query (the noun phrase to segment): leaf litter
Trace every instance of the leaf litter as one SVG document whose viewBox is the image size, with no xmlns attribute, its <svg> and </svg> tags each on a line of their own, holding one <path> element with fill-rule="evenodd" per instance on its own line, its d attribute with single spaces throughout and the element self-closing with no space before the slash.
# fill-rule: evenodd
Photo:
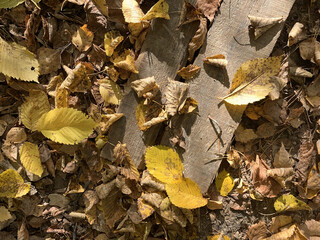
<svg viewBox="0 0 320 240">
<path fill-rule="evenodd" d="M 178 27 L 194 22 L 199 23 L 198 28 L 186 49 L 189 62 L 176 73 L 187 82 L 170 80 L 165 88 L 158 86 L 157 75 L 132 81 L 130 76 L 138 73 L 142 65 L 135 63 L 154 18 L 163 18 L 159 21 L 170 21 L 170 6 L 166 0 L 152 2 L 131 0 L 117 1 L 15 1 L 0 4 L 1 11 L 0 20 L 2 28 L 0 45 L 3 49 L 0 64 L 0 135 L 2 139 L 0 155 L 0 236 L 6 235 L 21 238 L 44 237 L 105 239 L 196 239 L 198 222 L 202 215 L 195 208 L 207 211 L 213 225 L 218 227 L 202 237 L 210 239 L 243 239 L 246 234 L 249 239 L 311 239 L 319 237 L 319 169 L 317 145 L 320 92 L 316 90 L 318 86 L 319 44 L 317 37 L 317 22 L 313 28 L 304 20 L 289 28 L 285 41 L 290 49 L 265 59 L 253 59 L 241 65 L 234 77 L 229 94 L 222 100 L 235 105 L 248 105 L 242 121 L 235 133 L 235 140 L 217 176 L 213 176 L 212 190 L 203 195 L 194 180 L 184 177 L 183 159 L 179 156 L 180 150 L 188 146 L 183 141 L 183 136 L 178 134 L 171 140 L 177 144 L 175 149 L 164 146 L 148 146 L 145 156 L 145 166 L 136 166 L 136 159 L 132 158 L 125 143 L 108 143 L 108 132 L 111 125 L 127 119 L 118 109 L 127 84 L 133 88 L 140 103 L 135 111 L 138 127 L 144 132 L 156 125 L 174 128 L 175 119 L 197 113 L 197 101 L 188 93 L 188 81 L 194 81 L 202 68 L 192 64 L 195 55 L 205 42 L 208 30 L 221 4 L 220 0 L 198 0 L 196 6 L 184 2 L 184 10 Z M 255 38 L 263 38 L 265 31 L 282 22 L 282 18 L 249 17 Z M 204 63 L 228 69 L 228 62 L 222 54 L 205 58 Z M 115 144 L 112 159 L 101 159 L 100 152 L 104 144 Z M 252 220 L 241 220 L 244 227 L 235 229 L 224 227 L 234 215 L 233 222 L 238 222 L 241 217 L 251 216 Z M 48 9 L 55 14 L 46 15 L 39 9 Z M 312 11 L 319 6 L 313 2 L 310 6 Z"/>
</svg>

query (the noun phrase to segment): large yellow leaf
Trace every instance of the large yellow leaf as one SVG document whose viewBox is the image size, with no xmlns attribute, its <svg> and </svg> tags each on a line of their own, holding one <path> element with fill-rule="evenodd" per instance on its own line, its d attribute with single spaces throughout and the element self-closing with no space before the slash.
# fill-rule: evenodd
<svg viewBox="0 0 320 240">
<path fill-rule="evenodd" d="M 24 182 L 23 178 L 20 176 L 18 172 L 12 169 L 9 169 L 0 174 L 0 197 L 15 198 L 20 197 L 28 193 L 30 189 L 30 184 Z"/>
<path fill-rule="evenodd" d="M 38 146 L 34 144 L 29 142 L 25 142 L 20 148 L 20 152 L 19 152 L 22 165 L 24 166 L 26 170 L 32 173 L 41 177 L 43 170 L 41 163 L 39 149 L 38 151 Z"/>
<path fill-rule="evenodd" d="M 221 196 L 227 196 L 229 192 L 233 189 L 234 185 L 234 181 L 232 176 L 224 169 L 220 172 L 215 180 L 215 182 L 217 189 L 220 193 Z"/>
<path fill-rule="evenodd" d="M 169 20 L 170 20 L 170 17 L 168 13 L 169 9 L 169 7 L 168 3 L 164 0 L 159 0 L 156 4 L 151 7 L 150 9 L 145 15 L 142 19 L 143 20 L 150 20 L 156 18 L 163 18 Z"/>
<path fill-rule="evenodd" d="M 183 173 L 183 165 L 180 159 L 178 154 L 171 148 L 164 146 L 153 146 L 147 148 L 145 157 L 147 169 L 148 169 L 149 173 L 159 180 L 164 183 L 173 183 L 178 182 L 182 179 Z"/>
<path fill-rule="evenodd" d="M 232 83 L 230 90 L 230 94 L 223 98 L 227 102 L 234 105 L 243 105 L 257 101 L 262 99 L 270 93 L 274 89 L 279 85 L 275 76 L 279 73 L 283 57 L 278 55 L 278 57 L 274 57 L 255 59 L 248 61 L 241 65 L 235 74 Z"/>
<path fill-rule="evenodd" d="M 137 1 L 135 0 L 123 0 L 122 5 L 122 10 L 124 18 L 127 23 L 140 23 L 144 15 Z"/>
<path fill-rule="evenodd" d="M 122 97 L 121 88 L 114 82 L 110 80 L 106 79 L 101 79 L 99 82 L 100 86 L 99 87 L 99 91 L 105 103 L 106 104 L 110 104 L 119 105 L 120 101 Z"/>
<path fill-rule="evenodd" d="M 92 134 L 93 130 L 96 125 L 95 121 L 92 118 L 88 117 L 82 112 L 72 108 L 57 108 L 46 113 L 42 115 L 37 124 L 36 129 L 42 132 L 42 134 L 53 141 L 65 144 L 75 144 L 80 142 L 91 134 Z"/>
<path fill-rule="evenodd" d="M 183 178 L 179 181 L 171 184 L 166 184 L 166 189 L 168 196 L 170 200 L 175 206 L 188 209 L 192 209 L 201 207 L 206 205 L 207 203 L 207 199 L 203 198 L 202 194 L 198 185 L 190 179 L 188 178 Z"/>
<path fill-rule="evenodd" d="M 25 81 L 34 81 L 39 83 L 38 79 L 39 73 L 39 65 L 38 61 L 33 53 L 29 51 L 24 47 L 15 43 L 8 43 L 0 37 L 0 50 L 1 54 L 0 63 L 0 72 L 8 76 Z"/>
<path fill-rule="evenodd" d="M 23 124 L 29 129 L 33 131 L 37 130 L 36 129 L 36 125 L 40 117 L 47 112 L 50 111 L 50 105 L 49 103 L 47 94 L 45 92 L 38 90 L 31 90 L 28 97 L 26 97 L 26 101 L 21 105 L 20 114 L 20 118 Z"/>
<path fill-rule="evenodd" d="M 311 208 L 304 202 L 298 199 L 292 195 L 281 195 L 274 203 L 274 207 L 277 212 L 288 211 L 307 210 L 311 210 Z"/>
</svg>

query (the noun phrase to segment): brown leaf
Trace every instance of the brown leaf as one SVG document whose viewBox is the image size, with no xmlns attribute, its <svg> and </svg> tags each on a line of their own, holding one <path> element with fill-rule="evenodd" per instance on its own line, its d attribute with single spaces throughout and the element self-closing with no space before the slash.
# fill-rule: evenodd
<svg viewBox="0 0 320 240">
<path fill-rule="evenodd" d="M 166 110 L 169 116 L 174 116 L 177 112 L 180 105 L 186 100 L 189 88 L 189 85 L 185 83 L 180 82 L 171 80 L 168 85 L 166 89 L 164 94 L 166 98 Z"/>
<path fill-rule="evenodd" d="M 39 65 L 39 73 L 40 75 L 44 74 L 48 74 L 57 71 L 61 66 L 61 59 L 60 52 L 59 50 L 43 47 L 42 47 L 37 50 L 37 54 Z"/>
<path fill-rule="evenodd" d="M 310 140 L 311 134 L 310 136 L 310 131 L 306 131 L 303 136 L 299 151 L 299 161 L 296 167 L 297 168 L 296 173 L 300 184 L 303 185 L 306 183 L 308 175 L 315 161 L 316 152 L 315 151 L 313 142 Z"/>
<path fill-rule="evenodd" d="M 260 240 L 264 239 L 267 235 L 267 230 L 266 223 L 264 222 L 259 222 L 261 223 L 254 224 L 250 226 L 248 230 L 247 235 L 249 239 L 250 240 Z"/>
<path fill-rule="evenodd" d="M 199 10 L 212 22 L 215 16 L 216 11 L 217 12 L 220 5 L 222 1 L 223 0 L 197 0 L 197 1 L 196 5 Z"/>
<path fill-rule="evenodd" d="M 270 137 L 274 135 L 276 131 L 276 128 L 274 124 L 270 122 L 268 122 L 261 124 L 257 129 L 256 134 L 261 138 L 266 138 Z"/>
<path fill-rule="evenodd" d="M 306 38 L 307 38 L 306 30 L 303 24 L 298 22 L 297 21 L 291 30 L 290 30 L 288 38 L 288 44 L 287 44 L 289 47 L 293 45 Z"/>
<path fill-rule="evenodd" d="M 114 156 L 116 160 L 116 164 L 121 165 L 121 174 L 127 178 L 132 180 L 139 181 L 139 177 L 140 175 L 133 161 L 125 144 L 118 143 L 115 147 L 114 150 Z"/>
<path fill-rule="evenodd" d="M 285 229 L 282 231 L 269 237 L 264 239 L 265 240 L 285 240 L 289 239 L 298 240 L 307 240 L 307 238 L 303 235 L 298 227 L 294 224 L 289 228 Z"/>
<path fill-rule="evenodd" d="M 17 234 L 17 238 L 20 240 L 29 240 L 29 238 L 30 238 L 28 229 L 27 229 L 25 220 L 24 219 L 19 229 Z"/>
<path fill-rule="evenodd" d="M 270 228 L 270 230 L 273 234 L 274 233 L 278 232 L 279 228 L 283 227 L 283 226 L 287 225 L 292 222 L 292 217 L 290 216 L 282 215 L 278 215 L 280 216 L 273 217 L 272 220 Z"/>
<path fill-rule="evenodd" d="M 253 140 L 258 138 L 258 136 L 253 129 L 246 129 L 241 125 L 239 125 L 235 132 L 235 137 L 236 141 L 238 141 L 242 143 L 247 143 Z"/>
<path fill-rule="evenodd" d="M 293 159 L 290 158 L 290 155 L 285 148 L 283 142 L 282 142 L 279 150 L 275 155 L 273 165 L 276 168 L 285 168 L 292 167 L 294 163 Z"/>
<path fill-rule="evenodd" d="M 225 57 L 224 55 L 220 54 L 210 57 L 206 57 L 203 61 L 204 63 L 218 67 L 225 68 L 227 66 L 228 62 Z"/>
<path fill-rule="evenodd" d="M 256 190 L 263 195 L 270 198 L 272 197 L 276 197 L 281 190 L 281 188 L 280 184 L 270 177 L 267 176 L 267 171 L 269 167 L 264 161 L 260 159 L 258 155 L 256 156 L 256 160 L 251 166 L 252 178 L 255 189 Z"/>
<path fill-rule="evenodd" d="M 86 24 L 81 27 L 73 34 L 72 38 L 72 42 L 75 47 L 81 52 L 83 52 L 87 51 L 91 47 L 93 40 L 94 36 L 92 32 L 87 28 L 87 24 Z"/>
<path fill-rule="evenodd" d="M 302 233 L 309 239 L 313 236 L 316 236 L 320 237 L 320 221 L 317 221 L 313 219 L 309 220 L 308 220 L 304 223 L 300 224 L 300 228 Z"/>
<path fill-rule="evenodd" d="M 191 62 L 193 58 L 195 53 L 203 44 L 206 38 L 207 30 L 207 19 L 203 17 L 200 17 L 199 20 L 200 20 L 198 29 L 193 37 L 190 42 L 188 46 L 188 61 L 190 61 Z"/>
<path fill-rule="evenodd" d="M 200 67 L 190 64 L 186 67 L 184 67 L 180 69 L 177 73 L 179 75 L 184 79 L 189 80 L 195 77 L 196 74 L 200 71 Z"/>
<path fill-rule="evenodd" d="M 138 97 L 141 97 L 145 94 L 153 90 L 154 89 L 159 89 L 159 87 L 156 82 L 154 76 L 142 79 L 140 79 L 136 80 L 131 83 L 131 86 L 136 93 L 137 93 Z"/>
</svg>

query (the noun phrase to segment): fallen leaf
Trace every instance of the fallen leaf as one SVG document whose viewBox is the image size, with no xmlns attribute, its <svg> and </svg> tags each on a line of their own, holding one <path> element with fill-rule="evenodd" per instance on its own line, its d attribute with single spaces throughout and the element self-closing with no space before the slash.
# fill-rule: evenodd
<svg viewBox="0 0 320 240">
<path fill-rule="evenodd" d="M 41 163 L 39 150 L 37 145 L 34 144 L 29 142 L 25 142 L 20 148 L 19 155 L 20 153 L 20 159 L 22 164 L 25 168 L 28 171 L 40 177 L 42 177 L 41 176 L 43 172 L 43 168 Z"/>
<path fill-rule="evenodd" d="M 207 240 L 230 240 L 230 238 L 228 236 L 221 234 L 213 236 L 207 236 Z"/>
<path fill-rule="evenodd" d="M 149 20 L 157 18 L 163 18 L 169 20 L 170 20 L 170 17 L 168 13 L 169 9 L 169 7 L 168 3 L 164 0 L 160 0 L 155 4 L 153 5 L 147 13 L 143 16 L 142 20 Z"/>
<path fill-rule="evenodd" d="M 114 82 L 110 80 L 106 79 L 100 79 L 99 82 L 99 90 L 102 97 L 106 105 L 110 104 L 119 105 L 122 98 L 121 88 Z"/>
<path fill-rule="evenodd" d="M 276 201 L 274 203 L 274 207 L 277 212 L 290 211 L 307 210 L 311 210 L 311 208 L 304 202 L 298 199 L 292 195 L 283 195 L 279 197 L 278 197 Z"/>
<path fill-rule="evenodd" d="M 12 127 L 8 132 L 6 136 L 6 143 L 20 143 L 24 142 L 27 138 L 27 135 L 24 128 L 20 127 Z"/>
<path fill-rule="evenodd" d="M 136 93 L 137 93 L 138 97 L 141 97 L 148 92 L 152 91 L 154 89 L 159 89 L 159 87 L 156 82 L 154 76 L 142 79 L 140 79 L 136 80 L 131 83 L 131 86 Z"/>
<path fill-rule="evenodd" d="M 106 65 L 105 70 L 111 80 L 115 82 L 118 80 L 120 74 L 119 73 L 114 67 L 107 67 Z"/>
<path fill-rule="evenodd" d="M 37 54 L 39 65 L 39 73 L 40 75 L 47 74 L 57 71 L 61 66 L 61 61 L 60 50 L 43 47 L 42 47 L 37 50 Z"/>
<path fill-rule="evenodd" d="M 185 103 L 181 104 L 178 110 L 179 115 L 180 114 L 184 114 L 193 112 L 197 107 L 198 106 L 198 102 L 194 99 L 192 97 L 188 97 L 184 102 Z"/>
<path fill-rule="evenodd" d="M 26 101 L 21 105 L 20 114 L 20 118 L 22 123 L 29 129 L 33 131 L 37 130 L 36 129 L 36 125 L 41 116 L 46 113 L 50 110 L 50 105 L 49 103 L 47 94 L 45 92 L 38 90 L 32 90 L 29 92 L 29 96 L 26 97 Z"/>
<path fill-rule="evenodd" d="M 273 217 L 272 220 L 271 225 L 269 230 L 273 233 L 279 232 L 278 231 L 279 229 L 286 225 L 290 224 L 292 222 L 292 218 L 291 216 L 283 215 L 278 215 L 280 216 Z"/>
<path fill-rule="evenodd" d="M 190 64 L 186 67 L 184 67 L 180 69 L 177 73 L 179 75 L 184 79 L 189 80 L 195 77 L 196 74 L 200 71 L 200 67 Z"/>
<path fill-rule="evenodd" d="M 0 60 L 0 71 L 7 76 L 22 80 L 23 81 L 33 81 L 39 83 L 38 79 L 39 73 L 39 65 L 38 61 L 33 53 L 29 51 L 24 47 L 14 42 L 9 44 L 0 37 L 0 42 L 1 54 L 2 56 Z"/>
<path fill-rule="evenodd" d="M 320 221 L 317 221 L 313 219 L 306 221 L 299 226 L 301 231 L 308 239 L 313 239 L 310 237 L 315 236 L 320 236 Z"/>
<path fill-rule="evenodd" d="M 195 34 L 191 40 L 188 46 L 188 61 L 191 62 L 193 58 L 195 53 L 203 44 L 205 40 L 207 33 L 207 19 L 203 17 L 200 16 L 199 19 L 199 26 Z"/>
<path fill-rule="evenodd" d="M 297 43 L 306 38 L 307 38 L 306 30 L 303 24 L 298 22 L 296 22 L 294 26 L 292 28 L 289 33 L 288 40 L 288 44 L 287 44 L 289 47 Z"/>
<path fill-rule="evenodd" d="M 167 120 L 168 118 L 167 113 L 162 109 L 161 104 L 159 107 L 159 104 L 155 102 L 151 102 L 151 103 L 146 105 L 144 104 L 144 100 L 142 100 L 138 105 L 136 111 L 136 115 L 137 123 L 139 127 L 140 130 L 144 131 L 151 127 L 160 123 Z"/>
<path fill-rule="evenodd" d="M 118 143 L 115 147 L 114 150 L 114 156 L 118 165 L 122 165 L 120 173 L 127 178 L 133 180 L 138 181 L 140 176 L 139 172 L 134 163 L 125 144 Z"/>
<path fill-rule="evenodd" d="M 201 191 L 198 185 L 190 179 L 188 178 L 183 178 L 179 181 L 172 183 L 167 183 L 166 186 L 166 191 L 171 202 L 176 206 L 181 208 L 192 209 L 202 207 L 206 205 L 208 201 L 206 198 L 203 198 Z"/>
<path fill-rule="evenodd" d="M 127 23 L 140 23 L 142 18 L 143 18 L 144 14 L 136 0 L 123 0 L 122 5 L 122 10 L 124 18 Z"/>
<path fill-rule="evenodd" d="M 252 180 L 256 191 L 257 191 L 264 196 L 269 198 L 276 197 L 281 190 L 281 188 L 280 184 L 270 177 L 267 176 L 267 171 L 269 168 L 267 164 L 257 155 L 256 160 L 251 166 Z"/>
<path fill-rule="evenodd" d="M 288 167 L 290 168 L 282 168 L 268 169 L 267 172 L 267 176 L 269 176 L 276 180 L 283 188 L 287 188 L 286 187 L 285 183 L 289 180 L 291 180 L 294 174 L 294 171 L 292 167 Z"/>
<path fill-rule="evenodd" d="M 93 1 L 97 7 L 104 16 L 108 17 L 109 13 L 108 15 L 108 4 L 104 1 L 106 0 L 93 0 Z"/>
<path fill-rule="evenodd" d="M 285 240 L 289 239 L 296 240 L 307 240 L 307 238 L 302 234 L 300 230 L 297 226 L 298 225 L 293 224 L 290 228 L 284 229 L 284 230 L 269 237 L 264 239 L 265 240 Z"/>
<path fill-rule="evenodd" d="M 149 204 L 141 197 L 140 198 L 139 197 L 137 201 L 138 209 L 138 210 L 142 218 L 142 220 L 146 219 L 147 218 L 153 214 L 155 210 L 154 211 L 154 207 Z M 142 195 L 143 196 L 144 192 Z"/>
<path fill-rule="evenodd" d="M 227 66 L 228 62 L 225 57 L 224 55 L 220 54 L 210 57 L 206 57 L 203 61 L 204 63 L 218 67 L 225 68 Z"/>
<path fill-rule="evenodd" d="M 102 134 L 106 134 L 106 133 L 112 124 L 117 121 L 125 115 L 122 113 L 116 113 L 114 114 L 102 114 L 101 117 L 99 124 L 100 128 Z"/>
<path fill-rule="evenodd" d="M 259 223 L 251 225 L 248 230 L 247 235 L 249 239 L 250 240 L 261 240 L 265 238 L 266 238 L 267 234 L 267 227 L 265 222 L 259 222 Z"/>
<path fill-rule="evenodd" d="M 224 168 L 218 175 L 215 180 L 215 184 L 217 188 L 217 189 L 220 193 L 221 196 L 227 196 L 232 190 L 235 184 L 233 178 Z"/>
<path fill-rule="evenodd" d="M 182 179 L 183 173 L 183 165 L 178 154 L 171 148 L 164 146 L 153 146 L 146 149 L 145 159 L 147 168 L 149 173 L 159 180 L 164 183 L 173 183 L 178 182 Z"/>
<path fill-rule="evenodd" d="M 281 67 L 282 57 L 273 57 L 256 59 L 248 61 L 240 66 L 240 67 L 235 74 L 231 84 L 230 92 L 227 96 L 221 99 L 227 102 L 234 105 L 245 105 L 262 99 L 268 95 L 271 91 L 278 87 L 279 83 L 275 77 L 279 72 Z"/>
<path fill-rule="evenodd" d="M 284 143 L 283 145 L 283 141 L 279 150 L 275 155 L 273 163 L 273 166 L 276 168 L 288 168 L 293 166 L 294 162 L 292 158 L 290 158 L 290 155 L 285 148 Z"/>
<path fill-rule="evenodd" d="M 259 137 L 260 138 L 266 138 L 274 136 L 275 132 L 276 134 L 276 129 L 275 124 L 270 122 L 268 122 L 261 124 L 257 129 L 256 133 Z"/>
<path fill-rule="evenodd" d="M 134 54 L 128 49 L 124 49 L 126 50 L 120 55 L 116 54 L 115 53 L 111 59 L 111 62 L 113 62 L 115 67 L 117 67 L 125 70 L 131 72 L 135 73 L 139 73 L 139 72 L 135 64 L 134 58 Z M 132 0 L 134 1 L 136 0 Z"/>
<path fill-rule="evenodd" d="M 80 52 L 84 52 L 88 50 L 92 45 L 93 40 L 94 36 L 92 32 L 87 28 L 87 24 L 86 24 L 81 27 L 77 29 L 77 31 L 73 34 L 72 38 L 72 42 L 73 44 Z"/>
<path fill-rule="evenodd" d="M 56 92 L 55 99 L 55 108 L 67 108 L 69 104 L 68 103 L 69 94 L 69 90 L 66 88 L 59 89 L 59 87 Z"/>
<path fill-rule="evenodd" d="M 246 129 L 241 125 L 239 125 L 236 130 L 235 133 L 235 137 L 236 141 L 243 143 L 247 143 L 258 138 L 258 136 L 253 129 Z"/>
<path fill-rule="evenodd" d="M 198 10 L 202 12 L 209 20 L 211 22 L 212 22 L 219 7 L 222 1 L 223 0 L 197 0 L 197 1 L 196 5 Z"/>
<path fill-rule="evenodd" d="M 2 206 L 0 206 L 0 222 L 4 222 L 12 218 L 12 216 L 6 207 Z"/>
<path fill-rule="evenodd" d="M 274 18 L 256 17 L 257 16 L 248 15 L 248 17 L 250 21 L 250 26 L 254 31 L 255 40 L 256 40 L 264 33 L 275 25 L 283 21 L 283 19 L 282 17 Z"/>
<path fill-rule="evenodd" d="M 114 51 L 117 47 L 123 40 L 124 38 L 120 33 L 119 31 L 113 30 L 106 33 L 104 39 L 104 45 L 105 51 L 107 56 L 111 57 L 113 55 Z"/>
<path fill-rule="evenodd" d="M 177 112 L 182 103 L 186 100 L 188 94 L 189 86 L 188 84 L 176 81 L 170 80 L 164 93 L 164 94 L 166 98 L 166 103 L 165 107 L 167 112 L 169 116 L 174 116 Z"/>
<path fill-rule="evenodd" d="M 12 169 L 8 169 L 0 174 L 0 197 L 15 198 L 21 197 L 27 194 L 30 190 L 30 184 L 24 182 L 23 178 L 20 176 L 18 172 Z"/>
<path fill-rule="evenodd" d="M 96 124 L 93 119 L 89 118 L 82 112 L 72 108 L 57 108 L 46 113 L 42 115 L 38 121 L 36 126 L 36 130 L 40 131 L 46 137 L 56 142 L 66 144 L 75 144 L 80 142 L 91 134 Z"/>
<path fill-rule="evenodd" d="M 68 72 L 68 76 L 65 79 L 61 84 L 59 88 L 61 89 L 66 88 L 72 92 L 86 92 L 91 88 L 91 84 L 92 86 L 89 73 L 90 74 L 94 72 L 94 70 L 93 66 L 89 63 L 79 62 L 75 67 L 75 68 Z"/>
<path fill-rule="evenodd" d="M 0 9 L 3 8 L 13 8 L 26 1 L 24 0 L 11 0 L 9 1 L 4 1 L 0 3 Z"/>
</svg>

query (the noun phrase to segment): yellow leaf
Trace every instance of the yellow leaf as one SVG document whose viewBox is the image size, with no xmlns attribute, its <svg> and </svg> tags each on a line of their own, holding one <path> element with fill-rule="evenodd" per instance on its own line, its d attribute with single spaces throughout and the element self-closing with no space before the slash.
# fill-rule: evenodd
<svg viewBox="0 0 320 240">
<path fill-rule="evenodd" d="M 136 115 L 137 123 L 139 127 L 140 130 L 144 131 L 151 127 L 168 119 L 167 114 L 158 103 L 152 102 L 151 103 L 146 105 L 144 104 L 144 100 L 142 100 L 138 105 L 136 111 Z"/>
<path fill-rule="evenodd" d="M 227 66 L 228 62 L 225 57 L 224 55 L 220 54 L 210 57 L 208 57 L 203 60 L 204 63 L 218 67 L 226 68 L 225 67 Z"/>
<path fill-rule="evenodd" d="M 105 51 L 107 56 L 111 57 L 114 51 L 117 47 L 123 40 L 124 38 L 120 33 L 119 31 L 113 30 L 106 33 L 104 39 L 104 45 Z"/>
<path fill-rule="evenodd" d="M 140 23 L 144 15 L 143 12 L 140 7 L 136 0 L 123 0 L 122 5 L 122 10 L 124 18 L 127 23 Z"/>
<path fill-rule="evenodd" d="M 24 2 L 26 0 L 2 0 L 0 3 L 0 9 L 3 8 L 13 8 Z"/>
<path fill-rule="evenodd" d="M 207 236 L 207 240 L 219 240 L 217 239 L 222 240 L 230 240 L 230 238 L 228 236 L 224 235 L 223 236 L 219 235 L 214 235 L 216 236 Z"/>
<path fill-rule="evenodd" d="M 198 102 L 194 99 L 192 97 L 188 97 L 183 104 L 181 104 L 180 108 L 179 106 L 178 113 L 180 114 L 184 114 L 193 112 L 197 107 L 198 106 Z"/>
<path fill-rule="evenodd" d="M 153 207 L 145 201 L 142 197 L 144 194 L 143 192 L 142 195 L 137 201 L 138 209 L 138 210 L 142 218 L 143 221 L 145 219 L 152 215 L 154 211 L 154 207 Z"/>
<path fill-rule="evenodd" d="M 69 91 L 67 88 L 63 88 L 59 89 L 59 87 L 56 92 L 55 101 L 55 108 L 66 108 L 68 107 L 68 103 Z"/>
<path fill-rule="evenodd" d="M 107 79 L 103 79 L 99 80 L 99 85 L 100 83 L 99 90 L 101 95 L 105 103 L 106 104 L 110 104 L 119 105 L 120 101 L 122 97 L 121 90 L 119 86 L 120 85 L 118 85 L 112 81 Z"/>
<path fill-rule="evenodd" d="M 142 19 L 143 20 L 150 20 L 156 18 L 163 18 L 169 20 L 170 20 L 170 17 L 168 13 L 169 7 L 168 3 L 164 0 L 159 0 L 156 4 L 152 6 L 150 10 L 148 11 Z"/>
<path fill-rule="evenodd" d="M 0 197 L 15 198 L 20 197 L 28 193 L 30 189 L 30 184 L 24 182 L 23 178 L 20 176 L 18 172 L 12 169 L 9 169 L 0 174 Z"/>
<path fill-rule="evenodd" d="M 108 6 L 105 0 L 93 0 L 93 1 L 97 7 L 104 16 L 108 17 Z"/>
<path fill-rule="evenodd" d="M 199 67 L 195 65 L 190 64 L 186 67 L 184 67 L 180 69 L 177 73 L 179 75 L 184 79 L 189 80 L 195 77 L 196 74 L 200 71 L 200 67 Z"/>
<path fill-rule="evenodd" d="M 166 184 L 166 191 L 171 202 L 176 206 L 181 208 L 192 209 L 201 207 L 206 205 L 208 201 L 206 200 L 208 199 L 203 198 L 202 194 L 198 185 L 190 179 L 188 178 L 183 178 L 179 181 L 174 183 L 168 184 Z"/>
<path fill-rule="evenodd" d="M 287 228 L 282 231 L 271 236 L 267 238 L 262 239 L 264 240 L 307 240 L 307 238 L 302 234 L 300 230 L 297 226 L 298 225 L 293 224 L 293 225 L 288 228 Z"/>
<path fill-rule="evenodd" d="M 37 124 L 36 129 L 42 132 L 43 135 L 52 140 L 59 143 L 68 144 L 75 144 L 80 142 L 91 134 L 96 124 L 92 118 L 88 117 L 82 112 L 72 108 L 57 108 L 46 113 L 42 115 Z"/>
<path fill-rule="evenodd" d="M 87 51 L 91 47 L 93 40 L 94 36 L 92 32 L 87 28 L 87 24 L 85 24 L 76 31 L 72 37 L 72 42 L 75 47 L 81 52 L 83 52 Z"/>
<path fill-rule="evenodd" d="M 39 73 L 39 65 L 38 61 L 33 53 L 29 51 L 24 47 L 15 43 L 8 43 L 0 37 L 0 50 L 1 54 L 0 63 L 0 72 L 8 76 L 25 81 L 33 81 L 39 83 L 38 79 Z"/>
<path fill-rule="evenodd" d="M 20 118 L 23 124 L 29 129 L 33 131 L 37 130 L 36 129 L 36 125 L 40 117 L 44 114 L 50 110 L 50 105 L 49 103 L 47 94 L 45 92 L 38 90 L 31 90 L 28 97 L 26 97 L 26 101 L 21 105 L 20 114 Z"/>
<path fill-rule="evenodd" d="M 145 156 L 146 164 L 149 173 L 159 180 L 164 183 L 173 183 L 178 182 L 182 179 L 183 171 L 183 165 L 180 159 L 178 154 L 171 148 L 164 146 L 157 146 L 147 147 Z"/>
<path fill-rule="evenodd" d="M 218 175 L 215 181 L 216 186 L 218 191 L 219 191 L 221 196 L 227 196 L 229 192 L 233 189 L 234 185 L 234 181 L 232 176 L 224 169 Z"/>
<path fill-rule="evenodd" d="M 298 199 L 292 195 L 281 195 L 274 203 L 274 207 L 277 212 L 288 211 L 307 210 L 311 210 L 311 208 L 304 202 Z"/>
<path fill-rule="evenodd" d="M 232 83 L 230 90 L 230 92 L 232 92 L 237 88 L 244 83 L 247 83 L 256 78 L 264 74 L 264 75 L 273 76 L 277 75 L 279 72 L 283 57 L 281 56 L 277 56 L 279 57 L 274 57 L 262 58 L 250 60 L 242 64 L 235 74 Z"/>
<path fill-rule="evenodd" d="M 29 142 L 25 142 L 20 148 L 20 152 L 19 152 L 22 165 L 24 166 L 26 170 L 32 173 L 41 177 L 43 170 L 41 163 L 39 149 L 38 151 L 38 146 L 34 144 Z"/>
<path fill-rule="evenodd" d="M 128 49 L 126 49 L 121 55 L 115 54 L 111 60 L 114 64 L 114 66 L 125 70 L 131 72 L 135 73 L 139 73 L 139 72 L 136 66 L 135 67 L 134 54 Z"/>
<path fill-rule="evenodd" d="M 0 223 L 8 220 L 12 218 L 12 216 L 6 207 L 2 206 L 0 206 Z"/>
</svg>

